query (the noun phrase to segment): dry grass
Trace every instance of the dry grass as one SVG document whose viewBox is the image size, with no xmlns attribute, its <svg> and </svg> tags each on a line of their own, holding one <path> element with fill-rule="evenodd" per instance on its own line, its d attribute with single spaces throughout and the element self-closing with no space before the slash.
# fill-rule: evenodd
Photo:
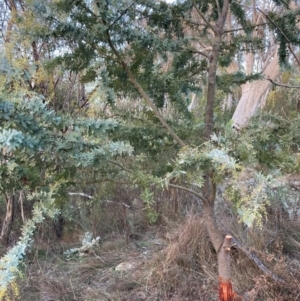
<svg viewBox="0 0 300 301">
<path fill-rule="evenodd" d="M 270 208 L 269 215 L 262 228 L 255 227 L 251 229 L 246 229 L 242 224 L 237 221 L 229 207 L 223 206 L 217 214 L 223 218 L 220 223 L 220 227 L 223 231 L 234 235 L 247 249 L 258 257 L 264 265 L 276 275 L 285 280 L 285 283 L 279 283 L 266 276 L 250 258 L 243 252 L 237 249 L 233 249 L 232 256 L 232 275 L 234 286 L 238 292 L 252 294 L 252 298 L 248 298 L 249 301 L 259 300 L 263 301 L 267 300 L 288 301 L 296 301 L 300 289 L 300 261 L 299 263 L 300 255 L 300 235 L 300 221 L 296 222 L 289 220 L 287 216 L 283 217 L 279 217 L 276 213 L 276 208 Z"/>
<path fill-rule="evenodd" d="M 299 241 L 294 238 L 300 225 L 286 221 L 281 226 L 280 231 L 274 232 L 274 218 L 268 221 L 263 229 L 253 229 L 249 232 L 233 218 L 233 214 L 226 214 L 225 209 L 222 213 L 222 227 L 228 230 L 255 254 L 259 257 L 262 263 L 275 274 L 285 280 L 285 283 L 279 283 L 266 276 L 258 267 L 252 259 L 239 249 L 233 247 L 232 256 L 232 279 L 235 290 L 246 297 L 247 301 L 263 301 L 267 300 L 288 301 L 296 301 L 300 296 L 300 265 L 299 258 L 295 257 L 295 253 L 299 254 Z M 164 300 L 217 300 L 217 276 L 216 255 L 209 241 L 200 216 L 188 216 L 184 222 L 168 237 L 168 246 L 152 260 L 151 283 L 160 293 L 164 292 Z M 283 247 L 288 241 L 290 245 L 289 250 L 293 249 L 293 254 L 284 252 L 288 249 Z"/>
<path fill-rule="evenodd" d="M 151 264 L 151 273 L 150 278 L 152 286 L 159 290 L 161 295 L 165 295 L 163 300 L 216 300 L 217 289 L 217 285 L 216 281 L 217 277 L 216 255 L 208 239 L 204 226 L 200 217 L 191 215 L 187 217 L 185 221 L 172 233 L 167 236 L 168 245 L 160 254 L 156 255 Z"/>
<path fill-rule="evenodd" d="M 143 263 L 143 258 L 134 246 L 124 244 L 124 236 L 119 236 L 110 241 L 110 248 L 100 248 L 85 257 L 72 259 L 68 261 L 61 255 L 54 255 L 51 257 L 39 257 L 38 254 L 33 258 L 31 258 L 27 268 L 25 276 L 21 283 L 21 301 L 60 301 L 58 300 L 67 301 L 118 300 L 126 300 L 122 298 L 131 293 L 134 289 L 140 285 L 132 276 L 133 270 L 129 274 L 117 272 L 113 269 L 121 262 L 130 261 L 136 263 L 135 270 Z M 112 249 L 112 245 L 116 246 Z"/>
<path fill-rule="evenodd" d="M 28 258 L 28 263 L 25 276 L 21 283 L 21 301 L 94 301 L 98 300 L 102 301 L 183 301 L 217 301 L 217 267 L 216 254 L 208 238 L 201 215 L 187 215 L 182 221 L 162 216 L 160 225 L 155 228 L 147 227 L 147 232 L 140 236 L 139 240 L 130 240 L 127 245 L 125 235 L 112 234 L 105 239 L 98 250 L 81 259 L 77 258 L 68 261 L 58 252 L 52 252 L 57 248 L 51 237 L 51 243 L 41 244 L 45 249 L 32 254 Z M 270 212 L 270 216 L 263 229 L 256 228 L 248 230 L 236 220 L 235 216 L 230 207 L 222 206 L 217 213 L 220 218 L 220 227 L 224 233 L 230 233 L 240 240 L 249 250 L 254 252 L 269 269 L 287 281 L 281 284 L 275 282 L 264 274 L 246 254 L 237 248 L 233 248 L 232 255 L 232 277 L 234 288 L 238 293 L 248 296 L 247 301 L 300 301 L 300 221 L 292 221 L 285 217 L 279 220 L 274 213 Z M 121 262 L 134 262 L 134 269 L 123 272 L 118 272 L 113 269 Z M 72 239 L 66 236 L 67 241 L 61 241 L 59 245 L 63 247 L 72 245 Z M 109 219 L 113 217 L 108 215 Z"/>
</svg>

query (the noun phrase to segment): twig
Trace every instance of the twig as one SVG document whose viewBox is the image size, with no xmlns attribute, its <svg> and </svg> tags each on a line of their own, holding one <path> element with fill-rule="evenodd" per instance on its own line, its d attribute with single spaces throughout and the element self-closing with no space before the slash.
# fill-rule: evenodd
<svg viewBox="0 0 300 301">
<path fill-rule="evenodd" d="M 21 212 L 22 222 L 25 223 L 24 206 L 23 203 L 24 203 L 23 201 L 24 193 L 22 189 L 19 196 L 19 200 L 20 208 Z"/>
<path fill-rule="evenodd" d="M 79 193 L 68 192 L 69 195 L 76 195 L 84 197 L 91 199 L 94 199 L 94 197 L 90 195 L 83 193 L 77 192 Z M 131 207 L 123 202 L 116 202 L 108 200 L 100 200 L 103 202 L 112 203 L 116 204 L 121 205 L 127 208 L 131 208 Z"/>
<path fill-rule="evenodd" d="M 97 258 L 102 262 L 105 263 L 105 262 L 100 256 L 96 255 L 97 254 L 93 251 L 92 250 L 93 255 Z"/>
<path fill-rule="evenodd" d="M 114 24 L 118 22 L 128 11 L 134 4 L 134 1 L 131 5 L 122 11 L 120 15 L 109 25 L 108 29 L 110 30 Z"/>
<path fill-rule="evenodd" d="M 75 294 L 73 285 L 71 279 L 69 279 L 69 280 L 71 287 L 74 299 L 75 301 L 76 299 L 76 295 Z"/>
<path fill-rule="evenodd" d="M 285 34 L 277 24 L 271 19 L 257 6 L 257 10 L 261 12 L 274 26 L 278 29 L 287 42 L 288 47 L 290 51 L 294 57 L 298 64 L 299 66 L 300 64 L 300 62 L 298 58 L 294 52 L 291 46 L 291 43 L 287 36 Z"/>
<path fill-rule="evenodd" d="M 298 293 L 298 294 L 294 300 L 295 301 L 297 301 L 299 296 L 300 296 L 300 293 Z"/>
<path fill-rule="evenodd" d="M 187 48 L 186 50 L 191 51 L 189 52 L 199 54 L 206 57 L 207 58 L 211 57 L 207 54 L 201 51 L 194 49 Z"/>
<path fill-rule="evenodd" d="M 192 0 L 194 6 L 196 10 L 199 15 L 207 25 L 209 27 L 215 32 L 216 32 L 216 28 L 208 21 L 204 15 L 199 9 L 196 4 L 195 0 Z"/>
<path fill-rule="evenodd" d="M 127 182 L 117 181 L 109 178 L 105 178 L 104 181 L 108 181 L 116 184 L 125 185 L 130 185 L 133 183 L 131 182 Z"/>
<path fill-rule="evenodd" d="M 218 0 L 215 0 L 217 7 L 219 16 L 221 13 L 220 4 Z"/>
<path fill-rule="evenodd" d="M 121 205 L 127 208 L 131 208 L 132 207 L 128 205 L 123 202 L 116 202 L 108 200 L 102 200 L 103 202 L 112 203 L 119 205 Z"/>
<path fill-rule="evenodd" d="M 109 160 L 107 161 L 118 166 L 122 169 L 128 172 L 128 173 L 132 173 L 130 170 L 123 166 L 119 163 L 115 161 L 111 160 Z"/>
<path fill-rule="evenodd" d="M 207 203 L 209 203 L 209 201 L 201 194 L 196 192 L 191 189 L 181 186 L 169 183 L 168 186 L 174 188 L 181 190 L 187 191 L 188 192 L 198 197 L 203 201 Z"/>
<path fill-rule="evenodd" d="M 224 30 L 224 33 L 228 33 L 232 32 L 241 31 L 249 28 L 253 28 L 266 25 L 270 23 L 265 22 L 261 22 L 263 23 L 260 23 L 252 25 L 247 26 L 234 29 L 232 29 Z"/>
<path fill-rule="evenodd" d="M 284 84 L 278 83 L 274 81 L 270 78 L 267 78 L 267 80 L 268 80 L 273 84 L 277 86 L 283 87 L 286 88 L 291 88 L 300 89 L 300 86 L 293 86 Z"/>
<path fill-rule="evenodd" d="M 93 199 L 93 197 L 87 194 L 78 192 L 79 193 L 72 192 L 68 192 L 68 194 L 72 196 L 75 195 L 76 195 L 88 198 L 89 199 Z"/>
<path fill-rule="evenodd" d="M 84 103 L 80 105 L 80 109 L 81 109 L 89 102 L 89 98 L 87 98 Z"/>
</svg>

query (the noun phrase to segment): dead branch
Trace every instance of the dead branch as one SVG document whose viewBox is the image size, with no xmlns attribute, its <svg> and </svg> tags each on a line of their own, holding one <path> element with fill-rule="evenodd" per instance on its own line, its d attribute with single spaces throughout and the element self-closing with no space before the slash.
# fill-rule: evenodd
<svg viewBox="0 0 300 301">
<path fill-rule="evenodd" d="M 233 244 L 239 249 L 244 252 L 247 256 L 249 258 L 253 261 L 254 261 L 258 268 L 262 271 L 268 276 L 272 278 L 274 281 L 282 283 L 286 283 L 286 281 L 281 278 L 266 267 L 263 262 L 259 259 L 257 255 L 252 252 L 237 239 L 234 237 L 232 237 Z"/>
<path fill-rule="evenodd" d="M 269 78 L 266 79 L 268 80 L 273 84 L 276 86 L 278 86 L 286 88 L 291 88 L 300 89 L 300 86 L 295 86 L 283 84 L 276 82 Z"/>
</svg>

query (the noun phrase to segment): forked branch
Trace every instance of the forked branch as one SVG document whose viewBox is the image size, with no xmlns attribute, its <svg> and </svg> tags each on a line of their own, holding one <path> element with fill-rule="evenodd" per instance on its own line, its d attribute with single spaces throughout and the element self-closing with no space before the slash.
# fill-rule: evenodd
<svg viewBox="0 0 300 301">
<path fill-rule="evenodd" d="M 123 59 L 111 40 L 109 31 L 107 29 L 107 40 L 109 45 L 116 57 L 118 61 L 121 65 L 125 71 L 129 79 L 129 80 L 137 90 L 142 97 L 146 102 L 147 104 L 152 110 L 161 123 L 166 129 L 167 131 L 173 138 L 181 147 L 185 146 L 185 144 L 174 131 L 168 124 L 155 105 L 145 91 L 137 81 L 134 76 L 132 72 L 128 66 Z"/>
</svg>

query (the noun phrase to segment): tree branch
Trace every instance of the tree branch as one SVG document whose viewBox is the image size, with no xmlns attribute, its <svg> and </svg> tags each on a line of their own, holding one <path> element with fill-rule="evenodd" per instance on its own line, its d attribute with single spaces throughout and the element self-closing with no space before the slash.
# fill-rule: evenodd
<svg viewBox="0 0 300 301">
<path fill-rule="evenodd" d="M 291 43 L 287 36 L 285 34 L 277 24 L 271 19 L 257 6 L 257 10 L 261 12 L 274 26 L 278 29 L 287 42 L 288 47 L 290 51 L 294 57 L 298 64 L 299 66 L 300 64 L 300 62 L 298 58 L 294 52 L 291 46 Z"/>
<path fill-rule="evenodd" d="M 124 15 L 125 15 L 130 8 L 134 5 L 134 1 L 131 5 L 122 11 L 120 15 L 109 25 L 108 30 L 110 30 L 112 26 L 118 22 L 123 16 Z"/>
<path fill-rule="evenodd" d="M 195 0 L 192 0 L 194 6 L 198 14 L 203 20 L 207 25 L 209 27 L 215 32 L 217 31 L 215 30 L 217 30 L 215 26 L 214 26 L 207 20 L 205 16 L 199 9 L 196 4 Z"/>
<path fill-rule="evenodd" d="M 249 258 L 254 261 L 258 268 L 263 272 L 274 280 L 274 281 L 282 283 L 286 283 L 286 281 L 285 281 L 277 275 L 267 268 L 264 264 L 257 256 L 257 255 L 252 252 L 240 242 L 236 238 L 232 237 L 232 240 L 235 246 L 239 249 L 243 251 L 247 256 Z"/>
<path fill-rule="evenodd" d="M 219 16 L 221 13 L 220 4 L 218 0 L 215 0 L 218 11 Z"/>
<path fill-rule="evenodd" d="M 128 172 L 128 173 L 132 173 L 130 170 L 123 166 L 119 163 L 115 161 L 111 160 L 109 160 L 107 161 L 118 166 L 122 169 Z"/>
<path fill-rule="evenodd" d="M 245 27 L 235 28 L 237 29 L 232 29 L 224 30 L 224 33 L 228 33 L 232 32 L 241 31 L 249 28 L 253 28 L 266 25 L 270 23 L 264 22 L 262 23 L 257 24 L 253 25 L 250 25 Z"/>
<path fill-rule="evenodd" d="M 194 191 L 191 189 L 181 186 L 169 183 L 168 186 L 173 188 L 185 191 L 190 193 L 198 197 L 204 202 L 209 203 L 209 201 L 200 193 L 198 193 Z"/>
<path fill-rule="evenodd" d="M 300 89 L 300 86 L 293 86 L 284 84 L 278 83 L 274 81 L 270 78 L 267 78 L 267 80 L 268 80 L 273 84 L 276 86 L 278 86 L 286 88 L 291 88 Z"/>
<path fill-rule="evenodd" d="M 155 105 L 151 100 L 144 90 L 136 80 L 133 74 L 127 64 L 125 63 L 120 54 L 112 42 L 110 37 L 109 30 L 107 30 L 107 40 L 110 47 L 125 71 L 128 77 L 130 82 L 131 82 L 154 113 L 159 120 L 173 138 L 181 147 L 185 146 L 185 144 L 168 124 Z"/>
<path fill-rule="evenodd" d="M 201 51 L 194 49 L 187 48 L 186 50 L 190 51 L 192 53 L 199 54 L 209 59 L 210 56 L 207 54 Z"/>
<path fill-rule="evenodd" d="M 94 199 L 94 197 L 85 193 L 79 192 L 68 192 L 69 195 L 74 196 L 80 196 L 85 197 L 89 199 Z M 103 202 L 112 203 L 125 206 L 127 208 L 131 208 L 131 207 L 123 202 L 118 202 L 107 200 L 100 200 Z"/>
<path fill-rule="evenodd" d="M 229 7 L 229 0 L 224 0 L 222 9 L 221 16 L 220 14 L 217 22 L 217 27 L 220 33 L 221 30 L 223 34 L 224 32 L 224 26 Z"/>
</svg>

